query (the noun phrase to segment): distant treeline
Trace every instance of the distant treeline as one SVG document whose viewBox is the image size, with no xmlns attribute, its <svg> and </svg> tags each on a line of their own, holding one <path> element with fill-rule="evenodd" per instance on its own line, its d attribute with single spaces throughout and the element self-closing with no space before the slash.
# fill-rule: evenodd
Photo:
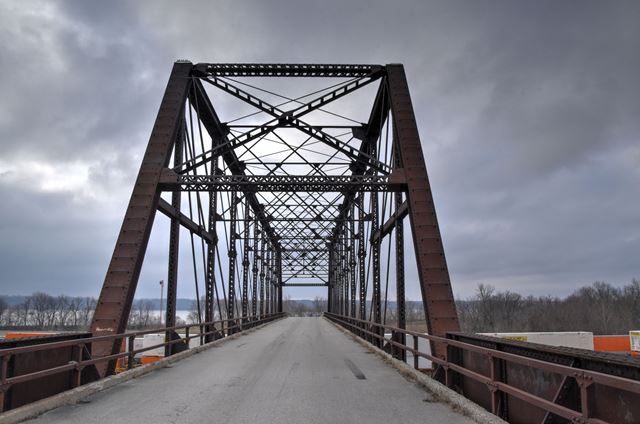
<svg viewBox="0 0 640 424">
<path fill-rule="evenodd" d="M 41 292 L 37 292 L 29 296 L 12 296 L 8 297 L 0 296 L 0 324 L 4 327 L 30 327 L 40 329 L 49 329 L 64 328 L 83 329 L 87 328 L 91 320 L 96 304 L 96 299 L 91 297 L 71 297 L 63 295 L 53 296 Z M 21 298 L 21 302 L 16 302 L 16 298 Z"/>
<path fill-rule="evenodd" d="M 9 307 L 13 306 L 18 305 L 25 302 L 28 298 L 34 296 L 22 295 L 0 295 L 0 298 L 4 300 Z M 190 310 L 195 299 L 187 298 L 177 298 L 176 303 L 176 310 Z M 143 298 L 139 299 L 136 299 L 136 301 L 140 301 L 147 302 L 151 308 L 155 310 L 159 310 L 161 302 L 160 298 Z M 162 300 L 163 305 L 162 309 L 165 309 L 164 303 L 166 302 L 166 298 Z M 84 298 L 82 297 L 75 297 L 78 298 Z"/>
<path fill-rule="evenodd" d="M 498 291 L 491 285 L 479 285 L 475 295 L 469 299 L 456 301 L 462 332 L 523 332 L 546 331 L 590 331 L 596 334 L 624 334 L 631 330 L 640 329 L 640 280 L 633 279 L 629 285 L 619 288 L 604 282 L 597 282 L 577 290 L 565 298 L 550 296 L 525 296 L 509 291 Z M 0 326 L 46 329 L 87 329 L 91 321 L 97 300 L 91 297 L 52 296 L 45 293 L 38 292 L 28 296 L 0 296 Z M 141 328 L 156 327 L 160 325 L 159 309 L 160 305 L 159 299 L 138 299 L 133 302 L 128 324 L 129 328 Z M 288 296 L 283 299 L 283 310 L 294 316 L 302 316 L 324 312 L 328 306 L 326 298 L 295 300 Z M 177 325 L 197 323 L 203 315 L 204 299 L 200 301 L 201 311 L 198 315 L 197 302 L 192 299 L 179 299 L 178 310 L 190 310 L 186 322 L 177 317 Z M 424 309 L 421 301 L 406 301 L 406 323 L 424 323 Z M 390 301 L 383 305 L 383 315 L 387 324 L 396 325 L 396 301 Z M 222 312 L 214 304 L 214 319 L 226 319 L 227 314 L 222 301 Z M 367 315 L 371 313 L 371 304 L 367 301 Z M 237 298 L 236 305 L 241 303 Z"/>
<path fill-rule="evenodd" d="M 509 291 L 497 291 L 491 285 L 479 285 L 475 296 L 470 299 L 456 301 L 462 331 L 471 332 L 528 332 L 551 331 L 589 331 L 595 334 L 625 334 L 632 330 L 640 329 L 640 280 L 633 279 L 631 283 L 623 287 L 619 288 L 604 282 L 596 282 L 589 286 L 580 288 L 565 298 L 549 296 L 525 296 Z"/>
<path fill-rule="evenodd" d="M 0 325 L 4 328 L 21 328 L 49 330 L 86 330 L 90 325 L 97 302 L 96 298 L 90 297 L 73 297 L 64 295 L 54 296 L 40 292 L 27 296 L 0 296 Z M 129 328 L 141 328 L 159 326 L 160 318 L 157 312 L 160 308 L 160 299 L 136 299 L 133 303 L 129 318 Z M 189 310 L 194 302 L 192 299 L 178 299 L 177 310 Z M 184 321 L 178 320 L 178 325 L 184 324 Z"/>
</svg>

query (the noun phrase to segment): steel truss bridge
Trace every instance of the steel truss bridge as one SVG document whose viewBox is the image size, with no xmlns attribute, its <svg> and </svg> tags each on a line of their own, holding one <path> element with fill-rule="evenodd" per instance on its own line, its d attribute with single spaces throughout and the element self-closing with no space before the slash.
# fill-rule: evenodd
<svg viewBox="0 0 640 424">
<path fill-rule="evenodd" d="M 204 345 L 264 325 L 275 326 L 283 316 L 283 293 L 290 287 L 325 288 L 328 302 L 325 318 L 400 361 L 421 369 L 419 360 L 431 361 L 433 378 L 509 422 L 640 422 L 640 363 L 631 359 L 460 333 L 446 260 L 409 88 L 403 65 L 269 64 L 213 64 L 179 61 L 174 64 L 125 214 L 89 332 L 0 345 L 2 410 L 9 411 L 56 393 L 111 376 L 118 367 L 135 367 L 135 337 L 159 331 L 165 334 L 165 357 L 187 351 L 194 340 Z M 166 313 L 163 328 L 127 333 L 127 326 L 155 218 L 162 214 L 168 233 Z M 198 324 L 176 325 L 176 302 L 179 283 L 196 287 Z M 407 330 L 405 289 L 421 293 L 427 334 Z M 288 84 L 294 89 L 286 95 L 280 90 Z"/>
</svg>

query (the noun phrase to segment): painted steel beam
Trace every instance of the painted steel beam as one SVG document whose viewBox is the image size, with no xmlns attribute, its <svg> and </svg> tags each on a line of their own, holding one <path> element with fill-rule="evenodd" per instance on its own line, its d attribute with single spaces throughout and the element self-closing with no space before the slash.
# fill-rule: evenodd
<svg viewBox="0 0 640 424">
<path fill-rule="evenodd" d="M 217 64 L 199 63 L 195 67 L 198 71 L 207 75 L 224 76 L 259 77 L 358 77 L 370 75 L 384 68 L 380 65 L 356 64 L 253 64 L 249 63 L 239 64 Z"/>
<path fill-rule="evenodd" d="M 403 66 L 399 64 L 386 65 L 389 94 L 394 126 L 396 133 L 395 146 L 399 151 L 407 181 L 407 196 L 409 207 L 409 214 L 412 231 L 428 333 L 445 338 L 447 332 L 459 331 L 459 324 L 452 291 L 449 274 L 423 153 L 408 86 Z M 432 352 L 443 358 L 445 354 L 443 347 L 432 347 Z"/>
<path fill-rule="evenodd" d="M 293 176 L 271 175 L 182 175 L 175 174 L 172 170 L 166 169 L 161 179 L 161 188 L 165 191 L 208 191 L 212 190 L 225 191 L 241 190 L 245 192 L 267 191 L 272 192 L 289 192 L 293 191 L 308 192 L 343 192 L 351 190 L 378 191 L 405 191 L 405 186 L 403 176 L 398 174 L 388 176 L 378 175 L 335 176 L 317 175 L 299 175 Z"/>
<path fill-rule="evenodd" d="M 396 226 L 397 222 L 402 220 L 407 216 L 409 212 L 408 203 L 405 201 L 400 204 L 396 210 L 382 226 L 374 233 L 371 242 L 377 242 L 384 238 L 387 235 L 391 233 Z"/>
<path fill-rule="evenodd" d="M 217 243 L 217 236 L 196 223 L 184 214 L 176 210 L 174 206 L 161 198 L 158 204 L 158 210 L 166 216 L 177 222 L 191 232 L 199 236 L 209 243 Z M 178 191 L 173 193 L 179 193 Z"/>
<path fill-rule="evenodd" d="M 180 221 L 180 215 L 185 216 L 180 214 L 181 196 L 181 192 L 173 192 L 171 198 L 171 204 L 165 201 L 161 197 L 160 202 L 171 208 L 171 217 L 169 240 L 169 251 L 167 275 L 167 290 L 165 318 L 165 327 L 170 328 L 175 326 L 176 318 L 177 287 L 178 283 L 178 273 L 179 255 L 180 227 L 182 224 Z M 177 136 L 174 148 L 174 164 L 182 162 L 184 141 L 182 136 Z M 167 345 L 165 348 L 165 356 L 170 356 L 174 349 L 172 345 Z M 166 340 L 170 340 L 172 336 L 171 330 L 165 333 Z M 161 208 L 159 203 L 159 209 Z"/>
<path fill-rule="evenodd" d="M 158 185 L 162 169 L 168 166 L 171 153 L 180 130 L 183 119 L 183 111 L 189 88 L 190 76 L 193 65 L 189 62 L 176 62 L 172 70 L 138 175 L 101 291 L 91 325 L 93 336 L 118 334 L 125 331 L 139 276 L 160 197 L 160 191 Z M 104 342 L 95 342 L 92 347 L 92 355 L 97 356 L 106 356 L 117 353 L 121 347 L 118 340 Z M 115 367 L 115 360 L 107 364 L 101 363 L 96 366 L 102 377 L 112 373 Z"/>
</svg>

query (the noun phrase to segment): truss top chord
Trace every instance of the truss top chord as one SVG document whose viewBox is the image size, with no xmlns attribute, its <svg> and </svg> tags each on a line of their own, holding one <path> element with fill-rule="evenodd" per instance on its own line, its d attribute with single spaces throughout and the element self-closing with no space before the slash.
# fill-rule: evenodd
<svg viewBox="0 0 640 424">
<path fill-rule="evenodd" d="M 196 70 L 210 76 L 219 76 L 272 77 L 358 77 L 370 75 L 384 70 L 384 66 L 380 65 L 364 64 L 255 64 L 250 63 L 236 64 L 222 63 L 218 64 L 204 63 L 200 63 L 194 66 Z"/>
</svg>

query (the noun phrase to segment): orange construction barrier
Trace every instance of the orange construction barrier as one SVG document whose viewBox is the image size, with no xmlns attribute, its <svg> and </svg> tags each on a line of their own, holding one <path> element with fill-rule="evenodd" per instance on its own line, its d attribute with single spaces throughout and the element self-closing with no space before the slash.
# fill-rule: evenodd
<svg viewBox="0 0 640 424">
<path fill-rule="evenodd" d="M 147 356 L 142 356 L 141 359 L 141 364 L 143 365 L 153 363 L 158 361 L 162 358 L 161 356 L 149 355 Z"/>
<path fill-rule="evenodd" d="M 4 338 L 7 339 L 14 339 L 31 337 L 35 337 L 48 336 L 56 334 L 57 333 L 49 332 L 6 332 Z"/>
<path fill-rule="evenodd" d="M 630 353 L 630 340 L 629 335 L 603 335 L 599 336 L 594 336 L 594 350 L 602 352 L 619 352 Z"/>
</svg>

